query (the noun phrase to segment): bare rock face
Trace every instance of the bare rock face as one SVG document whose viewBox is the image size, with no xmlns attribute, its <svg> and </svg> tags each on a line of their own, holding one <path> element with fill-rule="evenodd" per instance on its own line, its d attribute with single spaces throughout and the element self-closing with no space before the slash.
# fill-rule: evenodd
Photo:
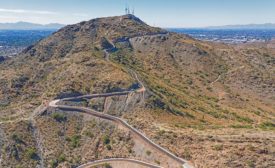
<svg viewBox="0 0 275 168">
<path fill-rule="evenodd" d="M 104 109 L 104 113 L 106 113 L 121 117 L 122 116 L 126 113 L 128 114 L 132 112 L 134 109 L 135 108 L 140 107 L 144 107 L 145 104 L 143 94 L 145 93 L 134 93 L 124 96 L 118 96 L 110 97 L 105 99 Z"/>
</svg>

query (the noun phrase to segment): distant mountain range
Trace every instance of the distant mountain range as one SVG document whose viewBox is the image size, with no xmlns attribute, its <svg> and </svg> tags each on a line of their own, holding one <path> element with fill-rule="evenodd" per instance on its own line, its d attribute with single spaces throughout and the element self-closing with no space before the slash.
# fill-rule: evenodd
<svg viewBox="0 0 275 168">
<path fill-rule="evenodd" d="M 121 16 L 98 18 L 65 27 L 27 48 L 12 58 L 1 58 L 0 69 L 0 144 L 1 158 L 0 167 L 23 167 L 90 167 L 102 161 L 89 162 L 92 160 L 104 158 L 113 158 L 110 164 L 102 162 L 103 167 L 140 167 L 149 167 L 144 165 L 158 164 L 150 167 L 189 167 L 184 159 L 191 159 L 188 163 L 201 167 L 226 167 L 252 167 L 272 167 L 274 161 L 275 127 L 274 120 L 275 110 L 274 67 L 275 53 L 273 44 L 265 43 L 230 45 L 200 41 L 185 35 L 180 35 L 155 27 L 151 27 L 135 16 L 130 14 Z M 147 138 L 138 131 L 151 135 Z M 25 34 L 29 31 L 23 31 L 19 34 Z M 83 153 L 83 157 L 79 158 L 79 153 Z M 152 137 L 154 142 L 148 139 Z"/>
<path fill-rule="evenodd" d="M 27 22 L 17 22 L 15 23 L 0 23 L 0 30 L 54 30 L 59 29 L 65 26 L 65 25 L 57 23 L 44 24 L 40 24 Z M 275 23 L 267 23 L 263 24 L 256 24 L 238 25 L 230 25 L 218 26 L 200 27 L 196 27 L 199 29 L 203 28 L 204 29 L 275 29 Z M 171 29 L 170 27 L 169 29 Z M 176 29 L 178 29 L 177 27 Z M 189 27 L 188 29 L 190 29 Z"/>
<path fill-rule="evenodd" d="M 206 27 L 206 29 L 275 29 L 275 23 L 268 23 L 264 24 L 255 24 L 239 25 L 232 25 L 218 26 L 214 26 Z"/>
<path fill-rule="evenodd" d="M 59 29 L 65 26 L 65 25 L 57 23 L 53 23 L 42 25 L 44 24 L 40 24 L 25 22 L 17 22 L 15 23 L 0 23 L 0 30 L 54 30 Z"/>
</svg>

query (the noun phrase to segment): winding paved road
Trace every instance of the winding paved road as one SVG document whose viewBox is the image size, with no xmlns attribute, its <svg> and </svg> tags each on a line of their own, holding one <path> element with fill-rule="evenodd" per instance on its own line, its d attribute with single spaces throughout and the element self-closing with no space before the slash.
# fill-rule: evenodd
<svg viewBox="0 0 275 168">
<path fill-rule="evenodd" d="M 167 156 L 178 163 L 179 163 L 185 168 L 192 168 L 192 167 L 187 161 L 183 159 L 178 157 L 169 151 L 160 146 L 152 141 L 136 129 L 130 125 L 125 121 L 117 117 L 93 110 L 88 108 L 64 105 L 58 105 L 59 102 L 64 101 L 69 101 L 83 99 L 83 98 L 88 99 L 103 97 L 108 97 L 115 96 L 126 95 L 134 93 L 143 93 L 147 90 L 146 89 L 142 83 L 138 78 L 138 76 L 134 73 L 136 75 L 134 75 L 138 82 L 139 82 L 140 88 L 136 89 L 136 90 L 117 92 L 110 93 L 96 94 L 89 95 L 79 96 L 68 98 L 54 100 L 49 103 L 50 108 L 51 107 L 56 108 L 67 111 L 73 111 L 85 113 L 90 115 L 104 119 L 109 120 L 116 123 L 124 128 L 128 130 L 136 136 L 140 138 L 147 144 L 158 150 L 158 151 Z M 104 160 L 105 162 L 112 161 L 112 162 L 117 161 L 123 161 L 119 158 L 116 159 Z M 98 163 L 98 161 L 94 161 L 96 162 L 91 162 L 90 161 L 89 166 L 93 164 L 94 163 Z M 89 165 L 83 165 L 79 167 L 82 168 Z M 125 162 L 129 162 L 129 159 L 124 159 Z M 141 163 L 141 161 L 134 161 L 137 162 Z"/>
<path fill-rule="evenodd" d="M 51 107 L 58 108 L 62 110 L 82 112 L 90 115 L 108 120 L 112 121 L 125 128 L 135 135 L 143 140 L 147 144 L 151 146 L 167 156 L 176 162 L 181 164 L 183 168 L 194 168 L 187 161 L 183 159 L 178 157 L 169 151 L 160 146 L 152 141 L 136 129 L 130 125 L 125 121 L 117 117 L 103 113 L 90 109 L 83 107 L 79 107 L 63 105 L 58 105 L 59 102 L 64 101 L 70 101 L 84 99 L 90 99 L 94 98 L 118 96 L 128 95 L 134 93 L 142 93 L 144 98 L 144 94 L 146 89 L 141 81 L 138 77 L 136 73 L 130 70 L 129 72 L 134 76 L 138 82 L 140 86 L 138 89 L 134 90 L 118 92 L 98 94 L 87 95 L 61 99 L 54 100 L 48 104 Z M 114 158 L 110 159 L 107 159 L 90 162 L 86 164 L 79 166 L 79 168 L 84 168 L 98 165 L 106 163 L 124 163 L 126 164 L 130 162 L 142 166 L 150 167 L 155 168 L 160 168 L 162 167 L 145 162 L 132 159 L 122 158 Z M 116 47 L 112 42 L 112 48 L 104 50 L 106 60 L 109 61 L 109 50 L 115 49 Z M 168 35 L 168 31 L 163 33 L 157 33 L 149 34 L 146 36 L 163 35 Z M 119 42 L 128 40 L 131 38 L 122 38 Z M 137 37 L 142 36 L 138 35 Z"/>
<path fill-rule="evenodd" d="M 95 166 L 99 166 L 105 164 L 110 164 L 114 163 L 121 164 L 121 163 L 126 164 L 128 163 L 133 164 L 140 166 L 143 166 L 153 168 L 163 168 L 163 167 L 156 165 L 152 164 L 137 160 L 133 159 L 119 158 L 110 158 L 112 159 L 107 159 L 99 160 L 92 162 L 87 163 L 80 166 L 77 168 L 85 168 Z"/>
</svg>

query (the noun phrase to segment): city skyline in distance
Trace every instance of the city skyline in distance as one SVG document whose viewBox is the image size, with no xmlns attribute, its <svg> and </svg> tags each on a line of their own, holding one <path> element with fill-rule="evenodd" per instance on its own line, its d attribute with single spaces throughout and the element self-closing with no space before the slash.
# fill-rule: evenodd
<svg viewBox="0 0 275 168">
<path fill-rule="evenodd" d="M 271 0 L 259 1 L 261 0 L 244 0 L 242 1 L 234 0 L 223 2 L 216 0 L 196 0 L 192 1 L 182 0 L 183 1 L 172 0 L 168 2 L 163 0 L 155 0 L 149 1 L 142 0 L 138 1 L 130 0 L 117 0 L 116 3 L 111 3 L 107 0 L 93 1 L 84 0 L 80 2 L 72 0 L 66 0 L 52 1 L 54 0 L 43 1 L 27 0 L 23 2 L 19 0 L 14 0 L 8 1 L 0 0 L 1 5 L 0 10 L 0 23 L 12 23 L 20 21 L 42 24 L 55 23 L 68 24 L 72 24 L 91 19 L 100 17 L 115 16 L 125 14 L 125 7 L 126 5 L 135 10 L 135 15 L 143 20 L 150 25 L 160 27 L 172 27 L 176 28 L 189 27 L 199 27 L 218 26 L 229 25 L 254 24 L 275 23 L 274 17 L 275 13 L 273 9 L 275 5 L 275 1 Z"/>
</svg>

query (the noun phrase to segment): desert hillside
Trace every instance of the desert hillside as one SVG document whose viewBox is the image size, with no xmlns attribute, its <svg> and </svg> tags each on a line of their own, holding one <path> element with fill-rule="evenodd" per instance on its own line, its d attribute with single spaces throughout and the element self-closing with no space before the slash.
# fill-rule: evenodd
<svg viewBox="0 0 275 168">
<path fill-rule="evenodd" d="M 237 46 L 198 41 L 186 35 L 181 35 L 158 28 L 152 27 L 133 15 L 120 16 L 95 19 L 64 27 L 49 37 L 28 48 L 14 58 L 7 60 L 0 61 L 0 163 L 2 167 L 76 167 L 91 161 L 113 157 L 138 159 L 165 167 L 179 167 L 171 160 L 166 161 L 166 157 L 137 138 L 126 129 L 122 129 L 115 123 L 96 117 L 81 113 L 64 111 L 48 106 L 51 100 L 92 94 L 113 93 L 128 93 L 88 99 L 82 98 L 76 101 L 62 102 L 67 105 L 86 107 L 103 113 L 121 118 L 155 142 L 179 157 L 190 161 L 194 167 L 274 167 L 274 153 L 275 77 L 275 55 L 274 42 Z M 134 91 L 141 87 L 141 82 L 145 89 L 141 91 Z"/>
</svg>

